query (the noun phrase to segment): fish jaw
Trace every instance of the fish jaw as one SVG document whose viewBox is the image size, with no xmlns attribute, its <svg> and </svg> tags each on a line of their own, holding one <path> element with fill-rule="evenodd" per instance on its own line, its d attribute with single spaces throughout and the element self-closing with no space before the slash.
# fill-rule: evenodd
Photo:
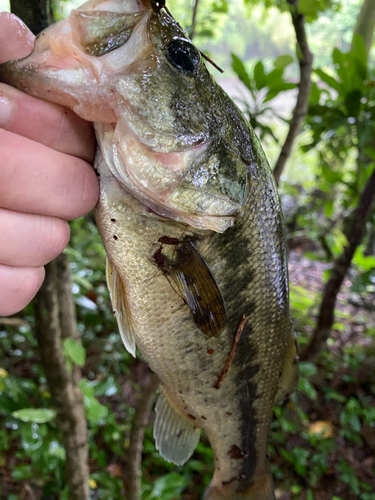
<svg viewBox="0 0 375 500">
<path fill-rule="evenodd" d="M 148 1 L 129 0 L 124 2 L 119 0 L 101 1 L 94 0 L 71 12 L 68 18 L 53 25 L 38 35 L 35 40 L 33 52 L 28 56 L 20 60 L 10 61 L 0 65 L 0 80 L 32 95 L 69 107 L 85 120 L 111 123 L 117 121 L 117 101 L 113 86 L 108 84 L 108 75 L 115 81 L 119 74 L 124 74 L 130 65 L 133 69 L 137 62 L 150 58 L 151 49 L 146 31 L 149 16 L 152 12 Z M 97 50 L 104 52 L 107 57 L 98 57 Z M 132 35 L 130 43 L 124 43 L 124 39 Z M 124 44 L 119 48 L 115 44 Z"/>
</svg>

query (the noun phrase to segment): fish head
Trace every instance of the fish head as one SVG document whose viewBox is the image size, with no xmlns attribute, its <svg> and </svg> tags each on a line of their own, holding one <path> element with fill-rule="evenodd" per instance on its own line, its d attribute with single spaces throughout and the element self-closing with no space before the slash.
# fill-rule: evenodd
<svg viewBox="0 0 375 500">
<path fill-rule="evenodd" d="M 182 221 L 195 227 L 222 232 L 243 214 L 249 189 L 248 170 L 254 161 L 253 148 L 247 124 L 238 109 L 217 84 L 208 71 L 199 51 L 192 43 L 177 22 L 153 0 L 91 0 L 77 10 L 73 10 L 67 19 L 57 23 L 37 36 L 32 54 L 21 60 L 8 62 L 0 66 L 0 79 L 30 94 L 70 107 L 81 117 L 95 123 L 97 138 L 107 165 L 120 184 L 153 212 L 162 216 Z"/>
</svg>

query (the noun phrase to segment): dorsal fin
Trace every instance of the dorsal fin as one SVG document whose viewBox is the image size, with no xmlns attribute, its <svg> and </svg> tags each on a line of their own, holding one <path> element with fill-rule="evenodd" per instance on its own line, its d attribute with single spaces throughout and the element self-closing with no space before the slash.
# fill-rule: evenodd
<svg viewBox="0 0 375 500">
<path fill-rule="evenodd" d="M 122 280 L 117 271 L 108 258 L 107 257 L 106 272 L 107 283 L 112 303 L 113 311 L 117 320 L 120 334 L 124 344 L 129 353 L 135 358 L 136 353 L 136 345 L 133 327 L 131 323 L 131 317 L 130 310 L 127 299 L 125 287 Z"/>
<path fill-rule="evenodd" d="M 154 426 L 154 436 L 156 447 L 164 459 L 179 465 L 184 464 L 190 457 L 194 451 L 199 441 L 200 435 L 200 429 L 193 426 L 191 422 L 176 408 L 172 406 L 162 387 L 162 391 L 158 399 L 156 406 L 156 416 Z"/>
</svg>

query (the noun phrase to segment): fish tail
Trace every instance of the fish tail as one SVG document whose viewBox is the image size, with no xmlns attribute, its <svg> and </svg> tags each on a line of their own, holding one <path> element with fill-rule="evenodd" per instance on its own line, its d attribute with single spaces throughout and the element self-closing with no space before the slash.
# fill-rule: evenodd
<svg viewBox="0 0 375 500">
<path fill-rule="evenodd" d="M 262 477 L 258 477 L 252 486 L 246 491 L 240 491 L 240 482 L 237 481 L 228 487 L 215 486 L 211 484 L 206 491 L 203 500 L 275 500 L 273 484 L 270 474 L 267 474 Z"/>
</svg>

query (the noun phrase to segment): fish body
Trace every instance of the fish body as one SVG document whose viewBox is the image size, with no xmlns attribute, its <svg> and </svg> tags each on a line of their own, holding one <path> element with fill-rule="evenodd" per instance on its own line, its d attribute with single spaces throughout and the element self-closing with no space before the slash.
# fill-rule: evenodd
<svg viewBox="0 0 375 500">
<path fill-rule="evenodd" d="M 289 313 L 287 265 L 282 214 L 272 174 L 257 137 L 238 109 L 208 72 L 198 52 L 175 21 L 155 2 L 147 0 L 91 0 L 63 21 L 43 32 L 36 41 L 34 52 L 27 58 L 0 66 L 0 79 L 29 93 L 70 107 L 84 118 L 93 121 L 99 146 L 94 165 L 100 180 L 100 197 L 95 214 L 108 258 L 107 279 L 121 335 L 128 350 L 134 355 L 136 345 L 161 382 L 161 393 L 157 402 L 154 432 L 157 448 L 166 459 L 182 465 L 191 455 L 199 439 L 200 430 L 204 429 L 215 453 L 215 473 L 204 498 L 208 500 L 273 500 L 274 496 L 266 455 L 267 437 L 275 398 L 279 400 L 293 390 L 297 376 L 296 345 Z"/>
</svg>

